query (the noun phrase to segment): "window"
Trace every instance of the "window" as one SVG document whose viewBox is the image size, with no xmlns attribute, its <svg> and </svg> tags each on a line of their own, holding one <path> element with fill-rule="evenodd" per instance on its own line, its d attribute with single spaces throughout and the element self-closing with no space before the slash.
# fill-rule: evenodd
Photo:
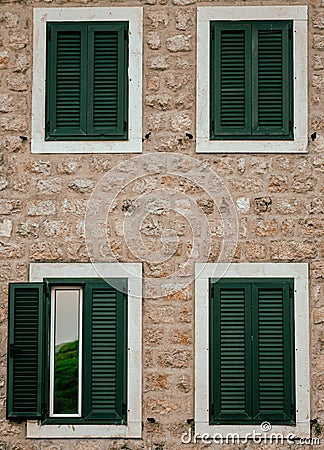
<svg viewBox="0 0 324 450">
<path fill-rule="evenodd" d="M 220 281 L 211 279 L 209 291 L 210 303 L 210 424 L 257 424 L 265 420 L 272 423 L 295 425 L 295 418 L 293 330 L 293 279 L 278 279 L 274 280 L 264 279 L 226 279 Z"/>
<path fill-rule="evenodd" d="M 35 8 L 34 13 L 33 91 L 32 110 L 32 153 L 120 153 L 141 152 L 142 144 L 142 131 L 141 92 L 142 76 L 141 72 L 142 58 L 142 7 L 122 8 L 99 8 Z"/>
<path fill-rule="evenodd" d="M 104 273 L 113 277 L 98 278 L 90 264 L 75 265 L 63 264 L 32 264 L 30 277 L 38 282 L 10 284 L 9 311 L 8 399 L 6 416 L 10 419 L 38 419 L 39 422 L 28 422 L 28 437 L 83 437 L 87 435 L 97 437 L 140 437 L 141 424 L 140 405 L 140 386 L 141 368 L 135 366 L 140 350 L 140 306 L 138 302 L 140 291 L 139 265 L 126 264 L 120 269 L 117 264 L 104 264 Z M 64 274 L 77 270 L 85 276 L 68 278 Z"/>
<path fill-rule="evenodd" d="M 196 271 L 196 420 L 196 432 L 216 434 L 238 433 L 242 437 L 254 430 L 264 421 L 271 422 L 273 432 L 287 432 L 309 434 L 308 313 L 307 274 L 307 264 L 265 264 L 231 264 L 228 268 L 223 264 L 196 264 Z"/>
<path fill-rule="evenodd" d="M 128 49 L 128 22 L 94 22 L 72 23 L 48 22 L 47 27 L 47 59 L 46 108 L 46 140 L 101 139 L 127 139 L 128 132 L 127 113 L 128 102 L 127 83 Z"/>
<path fill-rule="evenodd" d="M 292 22 L 279 21 L 275 22 L 271 21 L 258 22 L 248 21 L 239 22 L 213 21 L 211 25 L 211 98 L 210 110 L 211 124 L 211 139 L 255 138 L 260 139 L 293 139 L 292 101 Z"/>
<path fill-rule="evenodd" d="M 198 7 L 197 116 L 197 152 L 305 152 L 307 143 L 307 11 L 306 7 L 202 7 Z M 209 80 L 205 75 L 207 71 L 210 75 Z"/>
</svg>

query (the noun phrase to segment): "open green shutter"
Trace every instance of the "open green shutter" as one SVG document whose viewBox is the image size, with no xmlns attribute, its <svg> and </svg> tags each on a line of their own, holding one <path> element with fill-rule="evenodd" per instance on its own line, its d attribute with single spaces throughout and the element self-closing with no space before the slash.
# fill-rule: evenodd
<svg viewBox="0 0 324 450">
<path fill-rule="evenodd" d="M 251 324 L 250 319 L 249 286 L 245 284 L 231 286 L 228 282 L 219 282 L 215 284 L 211 283 L 210 314 L 211 340 L 210 351 L 210 365 L 211 369 L 210 378 L 210 409 L 211 413 L 210 418 L 211 423 L 234 423 L 251 420 L 252 416 L 251 383 L 251 355 L 250 332 Z"/>
<path fill-rule="evenodd" d="M 37 283 L 11 283 L 9 287 L 9 310 L 8 351 L 7 402 L 7 419 L 35 419 L 41 417 L 41 391 L 43 383 L 42 377 L 43 357 L 43 325 L 42 321 L 43 313 L 43 284 Z"/>
<path fill-rule="evenodd" d="M 126 377 L 127 339 L 127 298 L 116 286 L 117 280 L 113 281 L 111 285 L 103 281 L 88 281 L 85 290 L 85 302 L 86 306 L 85 313 L 85 377 L 84 391 L 85 411 L 85 420 L 102 421 L 108 423 L 126 423 L 127 418 L 126 409 L 126 391 L 127 381 Z M 123 280 L 124 287 L 127 281 Z"/>
<path fill-rule="evenodd" d="M 86 60 L 86 28 L 84 24 L 80 23 L 61 23 L 48 23 L 47 36 L 47 84 L 46 107 L 47 112 L 46 125 L 46 137 L 49 139 L 74 139 L 78 137 L 86 135 L 86 89 L 85 82 Z"/>
<path fill-rule="evenodd" d="M 294 370 L 293 357 L 294 353 L 293 342 L 293 301 L 292 297 L 293 285 L 292 280 L 273 280 L 267 282 L 253 283 L 252 291 L 253 301 L 253 353 L 255 357 L 253 366 L 254 374 L 254 388 L 255 392 L 254 401 L 254 414 L 255 418 L 281 424 L 294 424 L 295 405 L 294 394 Z"/>
<path fill-rule="evenodd" d="M 211 140 L 217 136 L 230 136 L 251 134 L 251 69 L 250 63 L 251 55 L 251 36 L 250 25 L 242 23 L 238 24 L 229 22 L 211 22 L 211 97 L 210 101 L 211 109 L 210 113 L 211 121 Z"/>
<path fill-rule="evenodd" d="M 93 135 L 110 136 L 111 139 L 127 139 L 127 61 L 128 39 L 128 26 L 127 22 L 114 22 L 116 23 L 91 25 L 88 26 L 88 53 L 89 57 L 88 72 L 89 87 L 88 92 L 88 134 Z"/>
<path fill-rule="evenodd" d="M 252 68 L 253 72 L 253 85 L 252 89 L 254 93 L 252 134 L 257 135 L 277 136 L 288 137 L 292 135 L 292 88 L 291 84 L 292 74 L 292 25 L 288 22 L 276 22 L 264 21 L 253 24 L 252 40 L 253 44 L 253 52 L 252 59 L 255 63 Z"/>
</svg>

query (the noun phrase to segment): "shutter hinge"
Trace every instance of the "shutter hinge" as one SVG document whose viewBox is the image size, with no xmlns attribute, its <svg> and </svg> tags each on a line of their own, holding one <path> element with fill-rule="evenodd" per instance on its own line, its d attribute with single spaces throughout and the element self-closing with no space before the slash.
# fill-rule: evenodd
<svg viewBox="0 0 324 450">
<path fill-rule="evenodd" d="M 122 405 L 122 414 L 125 415 L 126 413 L 126 405 L 124 402 Z"/>
<path fill-rule="evenodd" d="M 48 416 L 49 411 L 48 410 L 48 405 L 44 404 L 43 403 L 42 410 L 42 416 L 43 418 Z"/>
<path fill-rule="evenodd" d="M 292 403 L 290 406 L 290 414 L 293 415 L 294 413 L 294 406 Z"/>
<path fill-rule="evenodd" d="M 288 29 L 288 39 L 291 40 L 292 40 L 293 35 L 293 31 L 291 27 Z"/>
<path fill-rule="evenodd" d="M 214 27 L 211 31 L 211 39 L 214 40 L 215 40 L 215 31 Z"/>
<path fill-rule="evenodd" d="M 128 40 L 128 31 L 126 28 L 124 31 L 124 38 L 127 42 Z"/>
<path fill-rule="evenodd" d="M 52 33 L 51 28 L 49 28 L 48 33 L 48 40 L 51 41 Z"/>
<path fill-rule="evenodd" d="M 46 128 L 47 132 L 51 131 L 50 130 L 50 121 L 47 121 Z"/>
<path fill-rule="evenodd" d="M 214 416 L 214 404 L 212 404 L 210 410 L 211 415 Z"/>
<path fill-rule="evenodd" d="M 293 290 L 291 286 L 289 286 L 289 297 L 292 298 L 293 298 Z"/>
<path fill-rule="evenodd" d="M 45 280 L 44 283 L 44 289 L 45 297 L 47 300 L 50 299 L 50 289 L 49 284 L 47 280 Z"/>
<path fill-rule="evenodd" d="M 213 300 L 215 291 L 214 287 L 214 283 L 211 283 L 211 287 L 210 292 L 211 290 L 210 294 Z"/>
<path fill-rule="evenodd" d="M 292 121 L 289 121 L 289 131 L 292 131 Z"/>
<path fill-rule="evenodd" d="M 211 122 L 211 130 L 213 134 L 215 130 L 215 122 L 213 119 Z"/>
<path fill-rule="evenodd" d="M 123 126 L 123 131 L 126 132 L 127 130 L 127 123 L 128 122 L 124 121 Z"/>
</svg>

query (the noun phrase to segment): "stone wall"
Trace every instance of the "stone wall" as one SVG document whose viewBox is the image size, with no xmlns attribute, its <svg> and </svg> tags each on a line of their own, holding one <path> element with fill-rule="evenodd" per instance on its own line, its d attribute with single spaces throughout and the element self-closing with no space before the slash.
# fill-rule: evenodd
<svg viewBox="0 0 324 450">
<path fill-rule="evenodd" d="M 311 418 L 318 418 L 319 426 L 313 428 L 313 436 L 320 436 L 324 425 L 324 359 L 323 355 L 324 289 L 323 193 L 324 147 L 323 81 L 324 75 L 324 0 L 305 0 L 309 8 L 309 136 L 308 153 L 303 155 L 246 155 L 195 155 L 196 2 L 192 0 L 159 0 L 129 1 L 81 0 L 77 2 L 66 0 L 0 0 L 0 283 L 0 450 L 126 449 L 169 450 L 213 447 L 200 444 L 181 444 L 181 434 L 188 430 L 187 420 L 194 418 L 194 287 L 190 276 L 192 268 L 185 265 L 192 248 L 195 225 L 185 220 L 185 212 L 191 199 L 199 205 L 210 227 L 210 261 L 217 261 L 224 233 L 222 217 L 207 191 L 185 177 L 187 168 L 182 166 L 183 178 L 159 171 L 142 178 L 132 177 L 131 165 L 127 166 L 131 183 L 118 191 L 109 226 L 111 253 L 102 255 L 104 260 L 137 261 L 141 260 L 128 249 L 122 227 L 126 214 L 137 208 L 139 196 L 158 188 L 174 189 L 184 194 L 174 208 L 152 207 L 139 230 L 146 246 L 152 251 L 161 248 L 161 233 L 168 228 L 174 229 L 178 241 L 173 255 L 165 245 L 158 262 L 143 261 L 144 278 L 160 278 L 180 271 L 189 281 L 184 289 L 160 297 L 144 289 L 143 368 L 143 438 L 139 440 L 26 440 L 25 424 L 9 423 L 5 418 L 5 390 L 8 281 L 28 281 L 29 262 L 89 262 L 84 231 L 87 203 L 96 185 L 112 168 L 133 156 L 122 155 L 31 155 L 32 14 L 33 7 L 78 6 L 144 6 L 143 129 L 143 154 L 167 152 L 191 156 L 213 171 L 228 189 L 237 211 L 239 229 L 237 247 L 232 260 L 236 262 L 306 262 L 310 264 L 311 382 Z M 249 1 L 212 0 L 198 5 L 264 5 L 269 2 Z M 274 0 L 271 5 L 298 5 L 304 2 Z M 249 443 L 234 448 L 259 448 L 263 446 Z M 301 447 L 268 445 L 272 449 Z M 226 199 L 220 199 L 220 205 L 226 209 Z M 222 450 L 233 449 L 232 445 L 223 445 Z M 155 418 L 155 423 L 148 422 L 146 418 Z M 316 131 L 315 141 L 309 137 Z"/>
</svg>

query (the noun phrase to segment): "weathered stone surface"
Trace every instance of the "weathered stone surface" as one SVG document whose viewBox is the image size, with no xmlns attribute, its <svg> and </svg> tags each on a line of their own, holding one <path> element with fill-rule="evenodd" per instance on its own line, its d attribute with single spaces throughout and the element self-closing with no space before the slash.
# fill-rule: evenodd
<svg viewBox="0 0 324 450">
<path fill-rule="evenodd" d="M 188 367 L 192 360 L 192 355 L 190 351 L 186 350 L 169 350 L 171 351 L 164 352 L 158 356 L 158 363 L 161 367 L 180 368 Z"/>
<path fill-rule="evenodd" d="M 272 242 L 270 248 L 271 258 L 274 260 L 303 260 L 313 258 L 315 258 L 317 254 L 317 243 L 310 241 L 296 241 L 284 240 L 282 241 L 276 241 Z"/>
<path fill-rule="evenodd" d="M 19 115 L 7 115 L 1 118 L 1 128 L 6 131 L 13 131 L 23 133 L 27 130 L 27 122 L 25 116 Z"/>
<path fill-rule="evenodd" d="M 28 34 L 23 32 L 22 33 L 16 32 L 18 33 L 13 33 L 9 35 L 9 47 L 13 50 L 19 50 L 27 46 L 29 39 Z"/>
<path fill-rule="evenodd" d="M 165 70 L 169 68 L 169 64 L 166 57 L 160 56 L 158 56 L 151 59 L 151 61 L 150 68 L 156 70 Z"/>
<path fill-rule="evenodd" d="M 152 50 L 156 50 L 160 48 L 161 46 L 161 41 L 159 33 L 154 31 L 155 32 L 151 31 L 153 32 L 149 32 L 147 36 L 147 43 L 150 49 Z"/>
<path fill-rule="evenodd" d="M 21 211 L 21 204 L 20 200 L 1 200 L 0 198 L 0 215 L 10 215 L 18 212 Z"/>
<path fill-rule="evenodd" d="M 30 56 L 26 53 L 22 53 L 18 54 L 14 64 L 14 72 L 20 72 L 24 73 L 30 68 L 31 60 Z"/>
<path fill-rule="evenodd" d="M 14 91 L 26 91 L 28 88 L 28 82 L 26 76 L 23 74 L 16 74 L 18 75 L 8 77 L 7 80 L 7 84 L 8 88 Z"/>
<path fill-rule="evenodd" d="M 173 117 L 170 122 L 171 128 L 172 131 L 179 132 L 190 131 L 191 127 L 192 127 L 192 123 L 190 118 L 189 115 L 184 113 L 185 114 L 178 114 Z"/>
<path fill-rule="evenodd" d="M 43 201 L 29 202 L 27 205 L 27 215 L 32 216 L 34 216 L 51 215 L 56 213 L 56 209 L 55 202 L 54 202 L 50 200 L 45 200 L 47 201 Z"/>
<path fill-rule="evenodd" d="M 58 244 L 46 242 L 39 242 L 41 243 L 32 244 L 30 250 L 30 257 L 32 261 L 56 261 L 62 259 L 62 252 L 61 248 L 59 248 Z"/>
<path fill-rule="evenodd" d="M 86 178 L 78 178 L 80 179 L 76 179 L 69 183 L 69 188 L 73 190 L 74 191 L 82 193 L 87 193 L 92 192 L 94 186 L 94 182 L 90 179 Z"/>
<path fill-rule="evenodd" d="M 265 260 L 267 256 L 267 251 L 266 246 L 262 243 L 258 241 L 259 242 L 248 241 L 245 246 L 244 249 L 243 253 L 245 257 L 248 261 L 252 261 Z"/>
<path fill-rule="evenodd" d="M 260 236 L 271 236 L 276 235 L 278 228 L 277 220 L 273 219 L 268 220 L 263 218 L 258 218 L 252 222 L 252 231 L 255 235 Z"/>
<path fill-rule="evenodd" d="M 247 197 L 241 197 L 237 199 L 236 204 L 239 212 L 244 213 L 248 213 L 250 209 L 250 199 Z"/>
<path fill-rule="evenodd" d="M 176 29 L 183 31 L 185 31 L 191 28 L 192 28 L 193 24 L 194 11 L 190 8 L 189 10 L 181 8 L 176 11 L 175 20 L 176 18 Z"/>
<path fill-rule="evenodd" d="M 182 35 L 178 35 L 168 38 L 166 41 L 167 49 L 171 52 L 187 52 L 192 50 L 192 37 L 191 35 L 187 35 L 181 34 Z"/>
<path fill-rule="evenodd" d="M 59 174 L 72 174 L 76 173 L 80 170 L 82 166 L 82 162 L 78 159 L 72 158 L 63 158 L 62 160 L 58 162 L 57 166 L 57 170 Z"/>
<path fill-rule="evenodd" d="M 302 236 L 324 236 L 324 221 L 321 219 L 300 219 L 298 223 L 299 223 L 299 228 Z"/>
<path fill-rule="evenodd" d="M 6 51 L 1 51 L 0 54 L 0 69 L 6 69 L 8 68 L 9 58 L 9 53 Z"/>
<path fill-rule="evenodd" d="M 38 238 L 39 236 L 39 225 L 37 222 L 29 221 L 23 221 L 18 224 L 17 226 L 16 233 L 23 237 L 27 237 L 29 236 L 34 238 Z"/>
<path fill-rule="evenodd" d="M 14 97 L 10 94 L 6 93 L 0 93 L 0 112 L 4 113 L 8 113 L 13 111 L 14 109 L 15 101 Z"/>
<path fill-rule="evenodd" d="M 24 254 L 24 246 L 21 244 L 10 243 L 6 243 L 0 242 L 0 258 L 7 259 L 21 258 Z"/>
<path fill-rule="evenodd" d="M 44 180 L 39 180 L 37 183 L 37 192 L 40 194 L 47 195 L 56 194 L 62 190 L 62 181 L 59 177 L 56 177 L 52 178 L 48 178 Z"/>
<path fill-rule="evenodd" d="M 10 237 L 12 232 L 12 221 L 8 219 L 4 219 L 2 222 L 0 219 L 0 237 Z"/>
<path fill-rule="evenodd" d="M 259 213 L 270 212 L 271 210 L 272 199 L 270 197 L 266 196 L 267 197 L 263 197 L 255 198 L 254 201 L 254 208 L 256 213 Z"/>
<path fill-rule="evenodd" d="M 169 21 L 169 16 L 167 12 L 168 11 L 163 10 L 157 11 L 153 11 L 150 10 L 147 12 L 147 16 L 150 21 L 150 25 L 154 28 L 164 28 L 168 25 Z"/>
</svg>

